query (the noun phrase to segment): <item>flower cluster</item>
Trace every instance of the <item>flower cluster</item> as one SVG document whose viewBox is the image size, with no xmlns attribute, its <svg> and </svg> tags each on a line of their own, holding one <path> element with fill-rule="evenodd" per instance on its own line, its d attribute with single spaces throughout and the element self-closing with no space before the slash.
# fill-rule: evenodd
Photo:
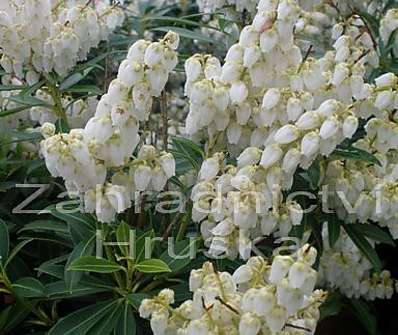
<svg viewBox="0 0 398 335">
<path fill-rule="evenodd" d="M 218 153 L 204 161 L 191 197 L 194 203 L 193 220 L 201 223 L 201 230 L 211 255 L 226 254 L 233 257 L 239 254 L 247 259 L 250 255 L 250 247 L 256 239 L 266 235 L 287 236 L 292 226 L 301 222 L 302 214 L 299 204 L 281 201 L 281 190 L 291 190 L 297 168 L 308 169 L 319 156 L 329 157 L 344 140 L 376 156 L 382 163 L 382 168 L 348 160 L 340 160 L 330 163 L 322 183 L 329 186 L 333 192 L 342 191 L 352 205 L 358 204 L 359 211 L 355 215 L 348 214 L 343 202 L 335 195 L 332 199 L 332 206 L 341 218 L 349 222 L 373 220 L 382 226 L 388 226 L 393 236 L 397 236 L 396 213 L 397 203 L 397 162 L 395 150 L 398 145 L 396 120 L 397 78 L 392 72 L 381 75 L 371 84 L 366 82 L 366 70 L 379 66 L 379 58 L 373 38 L 363 19 L 354 15 L 341 25 L 335 24 L 332 34 L 335 41 L 331 50 L 319 58 L 313 58 L 309 53 L 304 57 L 294 38 L 303 13 L 295 1 L 279 1 L 265 0 L 260 2 L 252 24 L 243 28 L 238 43 L 229 48 L 224 65 L 211 55 L 195 55 L 187 60 L 185 65 L 187 77 L 186 94 L 190 100 L 190 110 L 186 123 L 186 131 L 194 137 L 207 137 L 206 145 L 208 153 L 229 151 L 232 156 L 238 156 L 237 167 L 225 164 L 223 155 Z M 381 281 L 390 283 L 384 273 L 370 278 L 371 264 L 364 258 L 365 267 L 358 276 L 370 286 Z M 384 295 L 369 288 L 361 294 L 368 297 L 390 297 L 389 288 Z M 366 136 L 361 140 L 355 140 L 361 120 L 366 120 Z M 381 190 L 383 194 L 381 203 L 382 209 L 377 211 L 377 195 Z M 345 276 L 348 286 L 353 285 L 353 280 Z M 327 284 L 333 286 L 330 279 Z"/>
<path fill-rule="evenodd" d="M 385 44 L 388 44 L 389 41 L 391 36 L 398 27 L 398 8 L 393 8 L 395 9 L 390 9 L 383 18 L 380 23 L 380 35 L 382 39 Z M 397 54 L 398 50 L 398 40 L 396 34 L 394 38 L 393 45 L 394 53 Z"/>
<path fill-rule="evenodd" d="M 170 307 L 174 302 L 174 291 L 167 289 L 163 290 L 155 298 L 143 300 L 139 310 L 141 317 L 150 318 L 152 331 L 156 335 L 171 334 L 186 335 L 209 334 L 243 334 L 247 335 L 266 334 L 314 334 L 319 315 L 319 307 L 326 297 L 323 291 L 314 290 L 317 274 L 312 268 L 316 258 L 316 250 L 307 244 L 294 256 L 276 256 L 271 264 L 261 257 L 250 258 L 247 263 L 236 270 L 233 275 L 226 272 L 218 272 L 211 263 L 205 263 L 201 269 L 192 271 L 190 278 L 190 289 L 193 293 L 193 299 L 186 301 L 176 308 Z"/>
<path fill-rule="evenodd" d="M 25 121 L 29 119 L 29 115 L 25 112 L 26 113 L 20 113 L 16 115 L 12 114 L 8 116 L 2 116 L 2 122 L 0 122 L 0 128 L 5 129 L 15 129 L 19 125 L 20 121 Z M 15 95 L 19 94 L 18 89 L 13 91 L 0 91 L 0 110 L 2 113 L 11 110 L 18 107 L 18 103 L 15 102 L 10 99 Z M 1 85 L 8 85 L 21 86 L 24 84 L 20 80 L 16 78 L 9 75 L 5 75 L 1 77 Z"/>
<path fill-rule="evenodd" d="M 65 75 L 77 62 L 85 59 L 90 49 L 97 46 L 100 41 L 107 39 L 109 34 L 118 26 L 122 24 L 124 17 L 123 12 L 116 6 L 110 5 L 105 1 L 70 0 L 62 1 L 36 0 L 16 1 L 3 2 L 0 7 L 0 46 L 2 53 L 0 64 L 8 73 L 13 73 L 20 79 L 25 78 L 30 85 L 39 79 L 41 73 L 49 73 L 54 70 L 60 75 Z"/>
<path fill-rule="evenodd" d="M 177 55 L 175 50 L 178 46 L 179 38 L 175 33 L 169 32 L 163 39 L 158 42 L 151 43 L 141 39 L 132 45 L 125 60 L 120 65 L 117 78 L 111 82 L 107 93 L 101 97 L 94 116 L 87 123 L 84 129 L 74 129 L 68 134 L 54 134 L 55 128 L 49 124 L 43 125 L 43 132 L 46 138 L 41 145 L 46 164 L 53 176 L 60 176 L 65 179 L 65 183 L 69 192 L 81 194 L 90 191 L 90 196 L 100 186 L 105 184 L 108 173 L 116 170 L 120 171 L 131 163 L 134 167 L 134 174 L 143 178 L 137 182 L 139 188 L 146 188 L 150 182 L 154 189 L 159 190 L 165 185 L 165 181 L 174 174 L 172 164 L 173 158 L 163 154 L 160 159 L 166 161 L 162 171 L 158 165 L 150 165 L 157 154 L 152 148 L 145 147 L 141 150 L 139 159 L 133 164 L 130 160 L 139 142 L 138 130 L 140 121 L 146 121 L 151 109 L 153 97 L 159 96 L 167 81 L 169 74 L 177 64 Z M 124 205 L 116 210 L 125 210 Z M 128 188 L 128 184 L 120 187 Z"/>
<path fill-rule="evenodd" d="M 226 255 L 230 257 L 235 257 L 239 254 L 244 260 L 249 258 L 254 244 L 263 237 L 273 234 L 277 236 L 287 236 L 293 225 L 300 225 L 303 216 L 303 212 L 299 204 L 293 201 L 284 202 L 280 187 L 284 173 L 281 168 L 265 170 L 260 161 L 262 156 L 266 158 L 267 152 L 254 147 L 248 147 L 238 158 L 238 166 L 236 167 L 226 164 L 223 153 L 218 153 L 204 161 L 199 174 L 199 180 L 193 188 L 191 196 L 193 203 L 192 219 L 196 222 L 201 222 L 201 231 L 206 244 L 209 248 L 209 254 L 213 256 Z"/>
<path fill-rule="evenodd" d="M 330 246 L 327 227 L 323 231 L 323 239 L 324 251 L 320 258 L 319 279 L 320 284 L 334 289 L 338 289 L 348 297 L 353 297 L 357 298 L 362 297 L 369 300 L 380 299 L 390 299 L 394 292 L 395 282 L 391 277 L 390 272 L 385 270 L 380 273 L 372 272 L 372 265 L 352 241 L 345 232 L 341 232 L 340 237 L 332 247 Z"/>
</svg>

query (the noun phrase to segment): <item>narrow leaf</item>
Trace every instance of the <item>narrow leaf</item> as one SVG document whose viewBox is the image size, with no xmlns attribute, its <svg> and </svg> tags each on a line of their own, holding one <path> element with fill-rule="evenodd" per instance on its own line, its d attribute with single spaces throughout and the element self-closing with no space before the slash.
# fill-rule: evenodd
<svg viewBox="0 0 398 335">
<path fill-rule="evenodd" d="M 145 260 L 136 265 L 135 266 L 136 270 L 143 273 L 156 273 L 171 272 L 171 270 L 167 264 L 163 261 L 159 259 L 152 259 L 148 260 Z"/>
<path fill-rule="evenodd" d="M 86 271 L 100 273 L 111 273 L 123 270 L 123 267 L 116 263 L 106 259 L 102 258 L 98 258 L 94 256 L 84 256 L 79 258 L 72 262 L 67 271 Z"/>
<path fill-rule="evenodd" d="M 45 295 L 45 288 L 43 284 L 39 281 L 37 279 L 30 277 L 26 277 L 28 278 L 23 278 L 19 279 L 14 283 L 12 285 L 13 292 L 17 294 L 20 297 L 26 298 L 41 297 Z"/>
<path fill-rule="evenodd" d="M 382 264 L 376 252 L 364 235 L 358 228 L 356 225 L 348 224 L 344 224 L 344 229 L 347 233 L 351 239 L 358 248 L 364 255 L 370 261 L 377 272 L 381 272 L 382 268 Z"/>
</svg>

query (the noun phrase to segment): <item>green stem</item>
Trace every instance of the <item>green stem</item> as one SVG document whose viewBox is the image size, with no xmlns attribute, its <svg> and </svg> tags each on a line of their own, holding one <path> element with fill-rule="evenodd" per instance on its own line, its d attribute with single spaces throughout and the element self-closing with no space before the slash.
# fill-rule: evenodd
<svg viewBox="0 0 398 335">
<path fill-rule="evenodd" d="M 118 272 L 114 272 L 116 273 L 113 273 L 113 276 L 120 289 L 124 290 L 126 288 L 123 284 L 122 278 Z M 105 246 L 105 251 L 108 259 L 114 261 L 115 261 L 115 258 L 113 254 L 112 255 L 112 250 L 109 246 Z"/>
<path fill-rule="evenodd" d="M 182 221 L 179 227 L 178 234 L 177 232 L 176 240 L 177 242 L 183 240 L 183 239 L 185 236 L 186 231 L 188 226 L 189 217 L 190 216 L 186 215 L 182 218 Z"/>
<path fill-rule="evenodd" d="M 61 119 L 66 123 L 67 123 L 67 119 L 66 112 L 63 106 L 62 101 L 62 95 L 59 89 L 58 85 L 50 82 L 46 83 L 48 84 L 49 92 L 54 102 L 53 109 L 53 110 L 58 117 L 60 119 Z"/>
</svg>

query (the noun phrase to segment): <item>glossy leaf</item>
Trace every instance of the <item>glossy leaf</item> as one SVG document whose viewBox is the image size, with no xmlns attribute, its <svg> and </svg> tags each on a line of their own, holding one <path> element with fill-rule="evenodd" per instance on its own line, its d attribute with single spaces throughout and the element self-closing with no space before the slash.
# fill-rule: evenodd
<svg viewBox="0 0 398 335">
<path fill-rule="evenodd" d="M 382 264 L 375 250 L 358 227 L 359 226 L 348 224 L 344 224 L 344 229 L 357 247 L 372 264 L 376 271 L 379 272 L 382 270 Z"/>
<path fill-rule="evenodd" d="M 48 335 L 70 335 L 85 334 L 97 323 L 101 320 L 118 304 L 118 300 L 111 300 L 101 303 L 97 303 L 81 309 L 69 314 L 65 317 L 60 319 L 54 327 L 49 331 Z"/>
<path fill-rule="evenodd" d="M 45 296 L 45 291 L 46 291 L 44 286 L 41 282 L 36 279 L 31 277 L 26 277 L 28 278 L 23 278 L 19 279 L 15 282 L 12 285 L 13 292 L 17 294 L 19 297 L 28 298 L 41 297 Z"/>
<path fill-rule="evenodd" d="M 73 261 L 69 267 L 67 271 L 84 271 L 100 273 L 110 273 L 117 272 L 123 269 L 123 267 L 116 263 L 112 261 L 102 258 L 98 258 L 94 256 L 83 256 Z"/>
<path fill-rule="evenodd" d="M 142 273 L 158 273 L 171 272 L 171 270 L 167 264 L 163 261 L 159 259 L 148 259 L 150 260 L 145 260 L 136 265 L 135 264 L 136 271 L 137 270 Z"/>
</svg>

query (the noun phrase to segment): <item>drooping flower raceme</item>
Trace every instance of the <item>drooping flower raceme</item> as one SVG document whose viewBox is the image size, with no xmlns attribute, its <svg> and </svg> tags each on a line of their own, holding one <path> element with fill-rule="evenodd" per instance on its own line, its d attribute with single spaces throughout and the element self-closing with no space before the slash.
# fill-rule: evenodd
<svg viewBox="0 0 398 335">
<path fill-rule="evenodd" d="M 107 39 L 109 35 L 116 27 L 121 25 L 124 19 L 124 15 L 121 9 L 103 0 L 97 1 L 77 0 L 54 1 L 50 0 L 24 0 L 22 1 L 1 1 L 0 6 L 0 46 L 2 53 L 0 64 L 8 73 L 12 73 L 21 79 L 25 78 L 29 84 L 35 83 L 40 77 L 40 73 L 49 73 L 54 70 L 60 75 L 65 75 L 77 62 L 85 59 L 90 49 L 97 46 L 100 41 Z"/>
<path fill-rule="evenodd" d="M 282 219 L 262 220 L 254 209 L 259 202 L 260 209 L 272 188 L 263 193 L 264 186 L 276 185 L 277 192 L 291 190 L 296 171 L 300 168 L 306 170 L 318 159 L 323 162 L 345 141 L 376 156 L 382 164 L 381 168 L 343 159 L 330 163 L 326 177 L 320 184 L 329 185 L 332 192 L 344 191 L 351 205 L 357 204 L 362 209 L 353 215 L 349 214 L 338 197 L 332 196 L 332 208 L 337 210 L 339 217 L 349 222 L 359 221 L 388 227 L 393 236 L 397 236 L 396 203 L 397 176 L 396 167 L 397 130 L 395 121 L 397 117 L 397 77 L 389 72 L 376 78 L 374 84 L 367 83 L 366 71 L 379 65 L 378 51 L 365 21 L 355 14 L 341 26 L 334 26 L 332 50 L 317 58 L 311 57 L 311 48 L 305 58 L 297 44 L 296 29 L 303 14 L 296 1 L 277 1 L 265 0 L 259 2 L 258 11 L 252 24 L 243 28 L 238 43 L 228 50 L 224 65 L 210 55 L 195 55 L 187 60 L 185 66 L 187 75 L 186 94 L 190 100 L 190 111 L 186 121 L 186 131 L 195 138 L 206 138 L 206 148 L 210 155 L 203 163 L 197 183 L 191 195 L 194 202 L 193 221 L 202 222 L 201 230 L 211 255 L 227 254 L 234 257 L 239 251 L 246 259 L 250 253 L 249 245 L 257 238 L 273 233 L 277 236 L 288 236 L 293 221 L 300 223 L 301 215 L 286 215 L 291 211 L 283 211 Z M 228 152 L 237 159 L 237 167 L 224 165 L 220 152 Z M 358 132 L 361 122 L 365 123 L 366 137 L 358 142 Z M 358 268 L 359 277 L 366 281 L 372 276 Z M 364 297 L 386 297 L 390 295 L 365 292 Z M 376 211 L 378 193 L 383 193 L 379 206 L 383 209 Z M 342 12 L 350 11 L 348 5 L 342 1 Z M 251 194 L 255 191 L 260 194 L 255 202 Z M 346 282 L 347 287 L 354 287 L 352 282 Z M 226 189 L 218 193 L 221 184 Z M 354 261 L 351 270 L 356 271 Z"/>
<path fill-rule="evenodd" d="M 199 180 L 192 190 L 191 198 L 193 202 L 192 218 L 194 222 L 201 222 L 201 231 L 210 255 L 215 256 L 225 255 L 232 258 L 238 255 L 245 259 L 249 259 L 253 245 L 263 237 L 272 235 L 279 236 L 287 236 L 292 227 L 301 223 L 303 212 L 299 204 L 294 201 L 287 201 L 283 199 L 281 184 L 285 171 L 279 167 L 265 170 L 259 161 L 263 155 L 274 155 L 253 147 L 248 147 L 238 158 L 238 166 L 227 165 L 221 152 L 204 161 L 199 174 Z"/>
<path fill-rule="evenodd" d="M 170 32 L 161 41 L 152 43 L 142 40 L 137 41 L 130 49 L 126 58 L 120 65 L 117 78 L 111 82 L 107 93 L 101 97 L 96 110 L 95 116 L 88 121 L 84 129 L 74 129 L 68 134 L 47 135 L 47 139 L 43 141 L 41 145 L 46 164 L 53 176 L 59 176 L 65 179 L 66 187 L 70 193 L 80 194 L 89 193 L 87 197 L 88 208 L 93 208 L 92 195 L 105 192 L 114 184 L 105 183 L 109 172 L 122 171 L 126 168 L 130 169 L 138 190 L 143 190 L 148 187 L 157 190 L 162 189 L 167 181 L 174 173 L 174 159 L 169 155 L 163 154 L 159 156 L 155 149 L 145 147 L 141 150 L 136 162 L 131 160 L 139 141 L 139 122 L 147 120 L 151 109 L 153 97 L 159 96 L 167 81 L 169 74 L 177 64 L 177 55 L 175 50 L 178 46 L 179 38 L 177 34 Z M 114 208 L 115 212 L 120 212 L 129 207 L 131 203 L 128 199 L 124 201 L 118 201 L 121 205 Z M 128 194 L 129 185 L 120 185 L 115 181 L 121 190 L 120 194 Z M 109 209 L 112 204 L 108 197 L 103 197 L 104 207 Z M 107 214 L 103 221 L 109 221 L 113 216 Z M 156 157 L 160 160 L 156 165 L 152 163 Z M 100 211 L 102 206 L 96 206 L 96 213 Z"/>
<path fill-rule="evenodd" d="M 192 271 L 190 277 L 190 289 L 193 293 L 193 299 L 186 301 L 176 308 L 170 307 L 174 302 L 174 291 L 167 289 L 163 290 L 155 298 L 143 300 L 139 310 L 141 317 L 150 319 L 152 331 L 156 335 L 171 334 L 186 335 L 209 334 L 253 335 L 260 334 L 314 334 L 319 315 L 319 307 L 326 297 L 324 291 L 314 290 L 317 276 L 317 272 L 312 268 L 316 258 L 316 250 L 307 244 L 293 256 L 276 256 L 271 263 L 261 257 L 254 257 L 249 259 L 246 264 L 238 268 L 232 275 L 227 272 L 218 272 L 210 262 L 205 263 L 201 269 Z"/>
<path fill-rule="evenodd" d="M 362 297 L 369 300 L 380 299 L 390 299 L 395 291 L 396 281 L 391 277 L 391 273 L 385 270 L 379 273 L 372 271 L 373 266 L 352 241 L 345 232 L 341 232 L 340 236 L 334 245 L 330 247 L 327 228 L 325 227 L 323 231 L 323 239 L 324 251 L 320 258 L 319 281 L 320 284 L 331 288 L 340 290 L 345 296 L 358 298 Z"/>
</svg>

